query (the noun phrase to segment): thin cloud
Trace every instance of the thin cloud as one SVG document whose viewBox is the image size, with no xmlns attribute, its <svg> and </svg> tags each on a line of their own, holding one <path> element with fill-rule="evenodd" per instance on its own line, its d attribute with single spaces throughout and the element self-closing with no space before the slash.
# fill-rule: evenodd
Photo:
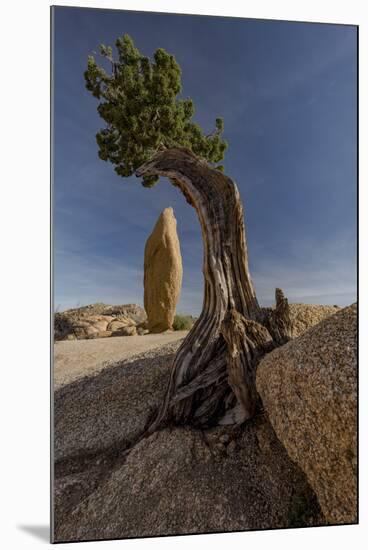
<svg viewBox="0 0 368 550">
<path fill-rule="evenodd" d="M 354 239 L 350 236 L 343 236 L 332 241 L 318 243 L 306 240 L 302 242 L 291 241 L 287 247 L 287 255 L 282 258 L 269 258 L 265 255 L 257 262 L 253 271 L 253 278 L 259 299 L 264 306 L 274 302 L 274 290 L 276 286 L 282 288 L 291 302 L 297 302 L 344 305 L 348 305 L 356 300 L 356 261 Z"/>
</svg>

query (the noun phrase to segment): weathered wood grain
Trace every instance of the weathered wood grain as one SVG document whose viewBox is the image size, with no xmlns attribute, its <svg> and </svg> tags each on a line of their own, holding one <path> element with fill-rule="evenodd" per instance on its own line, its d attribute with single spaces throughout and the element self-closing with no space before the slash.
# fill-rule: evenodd
<svg viewBox="0 0 368 550">
<path fill-rule="evenodd" d="M 191 424 L 204 427 L 219 423 L 240 423 L 253 415 L 256 409 L 255 369 L 260 358 L 268 351 L 288 339 L 289 321 L 287 300 L 277 290 L 277 308 L 271 312 L 259 306 L 249 271 L 243 207 L 237 186 L 230 178 L 198 158 L 189 149 L 175 148 L 161 151 L 136 171 L 136 176 L 151 175 L 165 176 L 180 189 L 189 204 L 196 209 L 201 226 L 204 249 L 203 267 L 204 283 L 204 295 L 202 311 L 197 321 L 177 352 L 172 368 L 171 376 L 165 399 L 149 431 L 153 431 L 168 418 L 176 424 Z"/>
</svg>

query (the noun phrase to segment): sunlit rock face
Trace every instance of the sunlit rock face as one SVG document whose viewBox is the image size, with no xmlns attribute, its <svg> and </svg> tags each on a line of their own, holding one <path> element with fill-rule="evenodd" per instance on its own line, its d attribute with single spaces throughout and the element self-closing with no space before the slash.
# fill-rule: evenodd
<svg viewBox="0 0 368 550">
<path fill-rule="evenodd" d="M 172 329 L 176 306 L 179 299 L 181 289 L 183 272 L 180 245 L 176 228 L 177 223 L 172 208 L 170 207 L 164 210 L 159 217 L 153 230 L 146 243 L 144 258 L 144 305 L 148 318 L 148 331 L 157 333 Z"/>
<path fill-rule="evenodd" d="M 306 474 L 311 486 L 315 491 L 325 517 L 329 523 L 355 523 L 357 519 L 357 305 L 353 304 L 328 317 L 285 345 L 268 354 L 260 363 L 257 370 L 257 388 L 276 434 L 285 447 L 290 457 Z"/>
</svg>

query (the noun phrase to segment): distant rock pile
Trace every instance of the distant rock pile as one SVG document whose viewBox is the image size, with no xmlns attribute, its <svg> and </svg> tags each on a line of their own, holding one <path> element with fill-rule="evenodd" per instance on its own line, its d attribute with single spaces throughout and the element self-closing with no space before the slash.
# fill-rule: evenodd
<svg viewBox="0 0 368 550">
<path fill-rule="evenodd" d="M 357 521 L 357 308 L 354 304 L 329 317 L 294 340 L 268 354 L 260 363 L 257 370 L 257 388 L 277 436 L 283 444 L 292 460 L 306 473 L 311 486 L 315 492 L 327 521 L 331 523 L 353 523 Z"/>
<path fill-rule="evenodd" d="M 180 295 L 183 271 L 181 254 L 179 241 L 176 229 L 176 221 L 173 210 L 170 206 L 164 210 L 159 217 L 153 230 L 146 243 L 144 257 L 144 305 L 148 318 L 148 331 L 154 333 L 158 333 L 168 330 L 172 330 L 176 306 Z"/>
<path fill-rule="evenodd" d="M 317 324 L 325 318 L 336 313 L 341 308 L 337 306 L 319 305 L 311 304 L 293 303 L 295 304 L 290 304 L 290 315 L 293 327 L 292 334 L 294 338 L 298 337 L 311 327 Z"/>
<path fill-rule="evenodd" d="M 82 339 L 101 338 L 113 336 L 127 336 L 139 334 L 142 335 L 148 332 L 146 325 L 147 317 L 143 308 L 135 304 L 111 306 L 103 304 L 93 304 L 84 307 L 68 310 L 64 312 L 56 313 L 54 317 L 54 336 L 55 340 L 67 340 Z"/>
</svg>

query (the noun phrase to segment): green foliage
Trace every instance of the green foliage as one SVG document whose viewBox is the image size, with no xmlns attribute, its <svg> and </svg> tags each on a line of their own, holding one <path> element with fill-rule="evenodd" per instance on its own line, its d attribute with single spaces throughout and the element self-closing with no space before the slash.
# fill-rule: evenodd
<svg viewBox="0 0 368 550">
<path fill-rule="evenodd" d="M 98 112 L 107 125 L 97 133 L 96 138 L 99 149 L 99 157 L 114 164 L 116 173 L 123 177 L 131 176 L 138 167 L 150 158 L 161 147 L 168 148 L 178 146 L 190 148 L 196 155 L 212 163 L 217 163 L 223 159 L 227 144 L 221 137 L 224 125 L 221 117 L 215 120 L 215 131 L 205 136 L 200 126 L 191 120 L 194 114 L 194 105 L 192 99 L 178 99 L 181 89 L 181 70 L 173 55 L 160 48 L 156 50 L 153 60 L 141 55 L 130 37 L 126 34 L 116 40 L 118 58 L 114 61 L 112 48 L 100 44 L 100 52 L 105 64 L 109 64 L 112 70 L 108 71 L 98 64 L 93 56 L 89 56 L 87 68 L 84 74 L 86 87 L 99 101 Z M 155 184 L 159 177 L 143 177 L 143 185 L 149 187 Z"/>
<path fill-rule="evenodd" d="M 176 330 L 190 330 L 194 323 L 194 319 L 192 316 L 188 315 L 175 315 L 173 325 L 173 329 Z"/>
</svg>

